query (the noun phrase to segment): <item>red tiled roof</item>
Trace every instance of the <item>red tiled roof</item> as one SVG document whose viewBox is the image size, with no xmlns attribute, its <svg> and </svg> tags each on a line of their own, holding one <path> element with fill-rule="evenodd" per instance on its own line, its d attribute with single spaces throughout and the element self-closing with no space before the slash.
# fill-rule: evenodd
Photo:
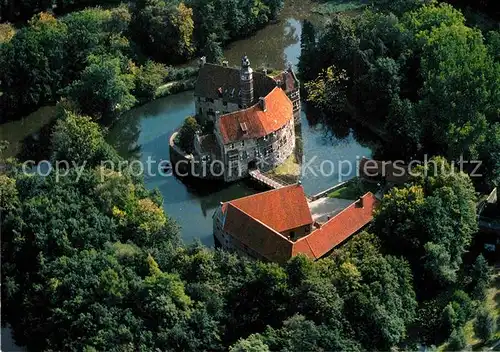
<svg viewBox="0 0 500 352">
<path fill-rule="evenodd" d="M 279 233 L 300 227 L 306 225 L 312 224 L 313 220 L 308 205 L 306 196 L 301 185 L 291 185 L 285 187 L 237 199 L 223 204 L 223 212 L 228 204 L 230 204 L 263 223 Z"/>
<path fill-rule="evenodd" d="M 348 207 L 317 229 L 307 236 L 300 239 L 293 244 L 292 256 L 302 253 L 313 259 L 319 259 L 365 226 L 373 220 L 373 213 L 378 201 L 372 193 L 368 192 L 359 200 Z"/>
<path fill-rule="evenodd" d="M 295 255 L 303 254 L 313 259 L 319 259 L 370 223 L 373 218 L 373 212 L 378 204 L 376 197 L 369 192 L 317 229 L 294 243 L 279 233 L 281 232 L 307 224 L 311 224 L 312 220 L 303 189 L 300 185 L 294 185 L 275 190 L 266 192 L 228 202 L 222 205 L 222 210 L 224 214 L 224 231 L 230 233 L 239 241 L 268 260 L 283 263 Z"/>
<path fill-rule="evenodd" d="M 268 260 L 281 263 L 286 262 L 291 256 L 293 243 L 280 234 L 240 209 L 234 206 L 230 203 L 226 203 L 226 210 L 223 227 L 224 231 L 230 233 L 239 241 Z"/>
<path fill-rule="evenodd" d="M 218 123 L 219 128 L 224 144 L 230 143 L 238 140 L 251 139 L 263 137 L 281 128 L 293 118 L 293 107 L 291 102 L 282 89 L 276 87 L 264 98 L 266 106 L 266 111 L 263 111 L 258 103 L 249 108 L 223 115 L 219 118 Z M 248 129 L 246 133 L 241 129 L 242 124 L 246 124 Z"/>
</svg>

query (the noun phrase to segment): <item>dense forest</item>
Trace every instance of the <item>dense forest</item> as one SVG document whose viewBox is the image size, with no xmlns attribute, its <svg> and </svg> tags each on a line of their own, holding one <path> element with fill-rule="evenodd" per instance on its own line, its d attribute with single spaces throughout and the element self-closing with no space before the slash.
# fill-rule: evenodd
<svg viewBox="0 0 500 352">
<path fill-rule="evenodd" d="M 328 258 L 315 262 L 303 257 L 296 257 L 284 266 L 247 260 L 219 250 L 211 250 L 197 244 L 186 247 L 180 244 L 177 225 L 160 209 L 162 201 L 157 193 L 146 191 L 140 179 L 99 166 L 101 161 L 120 159 L 104 139 L 99 126 L 89 118 L 61 110 L 52 138 L 52 160 L 66 160 L 79 165 L 86 161 L 88 167 L 83 170 L 71 169 L 69 175 L 59 180 L 54 176 L 24 175 L 15 160 L 4 160 L 6 172 L 0 176 L 2 219 L 2 315 L 11 324 L 17 342 L 35 350 L 201 350 L 263 351 L 268 350 L 343 350 L 388 349 L 394 345 L 419 341 L 440 342 L 471 318 L 484 297 L 489 280 L 488 267 L 481 256 L 473 266 L 462 266 L 461 258 L 476 230 L 475 197 L 471 182 L 464 173 L 451 177 L 437 174 L 427 179 L 415 180 L 413 185 L 395 190 L 383 200 L 373 230 L 377 235 L 362 233 Z M 413 340 L 406 340 L 408 327 L 414 323 L 429 331 Z M 446 237 L 435 229 L 446 228 Z M 429 220 L 428 213 L 440 214 Z"/>
<path fill-rule="evenodd" d="M 89 8 L 59 16 L 60 9 L 72 9 L 95 5 L 109 5 L 102 2 L 88 1 L 79 3 L 58 1 L 54 11 L 35 13 L 41 9 L 48 11 L 52 4 L 41 2 L 13 2 L 5 5 L 28 22 L 18 29 L 9 24 L 0 24 L 0 93 L 0 121 L 7 119 L 18 119 L 43 105 L 56 103 L 61 98 L 72 100 L 75 110 L 96 117 L 113 117 L 128 109 L 136 103 L 153 99 L 156 90 L 162 83 L 184 78 L 197 72 L 189 69 L 182 70 L 163 66 L 185 62 L 197 54 L 203 54 L 213 61 L 218 61 L 222 55 L 221 46 L 234 39 L 247 36 L 276 18 L 283 5 L 283 0 L 196 0 L 184 2 L 177 1 L 144 0 L 107 8 Z"/>
<path fill-rule="evenodd" d="M 485 304 L 492 271 L 483 255 L 468 252 L 478 230 L 476 207 L 478 185 L 499 185 L 500 169 L 500 33 L 467 26 L 463 13 L 449 5 L 409 0 L 381 2 L 356 17 L 335 16 L 320 30 L 306 21 L 302 33 L 302 54 L 299 66 L 309 102 L 325 112 L 325 120 L 347 116 L 370 125 L 382 126 L 394 136 L 386 142 L 394 157 L 413 158 L 429 153 L 444 167 L 435 170 L 422 165 L 422 177 L 414 177 L 407 185 L 391 189 L 383 198 L 371 226 L 325 258 L 314 262 L 300 255 L 284 265 L 256 261 L 199 244 L 183 245 L 178 225 L 163 210 L 160 192 L 145 189 L 143 177 L 134 176 L 130 169 L 112 170 L 102 166 L 104 161 L 118 165 L 122 159 L 106 141 L 100 119 L 114 118 L 138 102 L 153 99 L 157 87 L 167 80 L 180 80 L 193 73 L 168 66 L 202 52 L 218 60 L 221 44 L 248 34 L 276 17 L 282 1 L 196 0 L 181 2 L 146 0 L 123 5 L 111 2 L 101 8 L 81 8 L 96 5 L 93 1 L 19 2 L 2 1 L 2 20 L 28 22 L 18 28 L 2 24 L 0 52 L 2 112 L 15 119 L 40 105 L 58 102 L 56 122 L 50 138 L 50 162 L 67 161 L 73 166 L 63 178 L 53 173 L 46 176 L 24 173 L 19 160 L 0 157 L 0 205 L 2 273 L 2 321 L 10 325 L 17 344 L 36 351 L 313 351 L 416 350 L 421 345 L 445 345 L 448 350 L 461 350 L 467 346 L 466 326 L 473 318 L 475 335 L 486 343 L 496 332 L 496 318 Z M 461 172 L 451 173 L 452 163 L 460 154 L 484 160 L 485 177 L 478 181 Z"/>
<path fill-rule="evenodd" d="M 310 23 L 306 23 L 302 36 L 303 51 L 299 65 L 301 74 L 307 82 L 308 100 L 318 107 L 337 116 L 345 115 L 386 132 L 385 157 L 389 159 L 422 160 L 424 154 L 443 155 L 450 160 L 458 160 L 462 155 L 465 160 L 482 160 L 484 179 L 473 181 L 487 183 L 489 187 L 500 182 L 500 30 L 482 33 L 480 29 L 467 26 L 463 13 L 449 5 L 430 1 L 424 6 L 421 1 L 382 2 L 377 11 L 369 10 L 359 17 L 334 16 L 323 30 L 317 31 Z"/>
</svg>

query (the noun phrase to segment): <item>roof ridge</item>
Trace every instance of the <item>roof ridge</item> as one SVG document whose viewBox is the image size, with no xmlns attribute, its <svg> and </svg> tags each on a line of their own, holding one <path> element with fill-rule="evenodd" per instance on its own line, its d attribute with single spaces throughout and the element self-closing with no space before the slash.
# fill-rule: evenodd
<svg viewBox="0 0 500 352">
<path fill-rule="evenodd" d="M 301 241 L 299 240 L 305 240 L 310 247 L 309 242 L 307 242 L 307 239 L 317 231 L 319 231 L 331 221 L 332 221 L 348 210 L 352 209 L 352 208 L 359 200 L 359 199 L 355 201 L 331 218 L 326 222 L 323 224 L 321 224 L 319 228 L 317 228 L 309 233 L 308 235 L 303 237 L 294 243 Z M 369 191 L 359 198 L 363 198 L 367 196 L 367 195 L 371 195 L 372 199 L 376 200 L 376 198 L 373 193 Z"/>
<path fill-rule="evenodd" d="M 319 258 L 317 254 L 316 254 L 314 250 L 311 246 L 309 242 L 309 238 L 308 237 L 310 236 L 305 236 L 305 241 L 311 251 L 315 257 L 315 258 Z"/>
<path fill-rule="evenodd" d="M 239 109 L 235 111 L 225 114 L 220 115 L 220 117 L 225 116 L 230 116 L 236 114 L 238 114 L 242 112 L 249 111 L 252 109 L 257 108 L 260 103 L 258 100 L 257 102 L 250 106 L 246 108 Z M 280 90 L 282 89 L 276 86 L 264 97 L 262 98 L 267 99 L 276 89 L 280 89 Z"/>
<path fill-rule="evenodd" d="M 264 223 L 241 209 L 237 207 L 232 204 L 228 204 L 231 206 L 247 216 L 253 220 L 257 222 L 265 227 L 269 229 L 273 232 L 293 245 L 294 242 L 293 242 L 284 236 L 280 233 Z"/>
<path fill-rule="evenodd" d="M 224 202 L 223 203 L 227 204 L 231 204 L 236 207 L 235 205 L 230 202 L 238 201 L 260 196 L 266 194 L 273 192 L 277 192 L 281 190 L 291 188 L 296 186 L 300 186 L 303 190 L 303 188 L 302 184 L 297 183 L 289 185 L 277 189 L 273 189 L 249 195 L 239 198 Z M 237 208 L 241 210 L 238 206 Z M 305 191 L 304 194 L 305 196 Z"/>
</svg>

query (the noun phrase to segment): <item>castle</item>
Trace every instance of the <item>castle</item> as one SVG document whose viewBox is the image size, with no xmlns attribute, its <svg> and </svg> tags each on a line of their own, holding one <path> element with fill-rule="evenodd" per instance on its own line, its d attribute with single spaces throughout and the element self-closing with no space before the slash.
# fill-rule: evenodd
<svg viewBox="0 0 500 352">
<path fill-rule="evenodd" d="M 373 220 L 373 213 L 378 204 L 376 197 L 370 191 L 355 201 L 345 201 L 343 206 L 339 206 L 339 200 L 329 200 L 327 196 L 314 200 L 308 199 L 301 184 L 295 184 L 277 189 L 249 196 L 223 203 L 219 206 L 213 216 L 213 232 L 216 246 L 258 260 L 284 263 L 294 256 L 301 254 L 315 260 L 328 256 L 334 249 L 346 242 L 353 236 L 365 228 Z"/>
<path fill-rule="evenodd" d="M 212 171 L 198 173 L 202 177 L 223 179 L 228 182 L 247 177 L 250 171 L 256 169 L 264 172 L 272 169 L 284 162 L 294 151 L 295 143 L 295 120 L 300 114 L 300 84 L 291 67 L 272 77 L 265 72 L 253 72 L 249 59 L 243 56 L 240 68 L 231 68 L 225 60 L 222 65 L 208 64 L 203 56 L 200 60 L 200 68 L 194 94 L 197 120 L 205 128 L 195 135 L 193 159 L 198 162 L 198 170 Z"/>
</svg>

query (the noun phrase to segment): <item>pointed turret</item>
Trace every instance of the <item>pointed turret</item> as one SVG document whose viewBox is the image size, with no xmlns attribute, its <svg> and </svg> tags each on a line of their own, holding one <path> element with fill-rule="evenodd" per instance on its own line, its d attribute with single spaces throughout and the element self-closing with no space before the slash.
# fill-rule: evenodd
<svg viewBox="0 0 500 352">
<path fill-rule="evenodd" d="M 250 66 L 250 62 L 247 56 L 243 56 L 241 64 L 240 77 L 240 99 L 242 107 L 248 107 L 252 104 L 254 100 L 253 77 L 253 71 Z"/>
</svg>

